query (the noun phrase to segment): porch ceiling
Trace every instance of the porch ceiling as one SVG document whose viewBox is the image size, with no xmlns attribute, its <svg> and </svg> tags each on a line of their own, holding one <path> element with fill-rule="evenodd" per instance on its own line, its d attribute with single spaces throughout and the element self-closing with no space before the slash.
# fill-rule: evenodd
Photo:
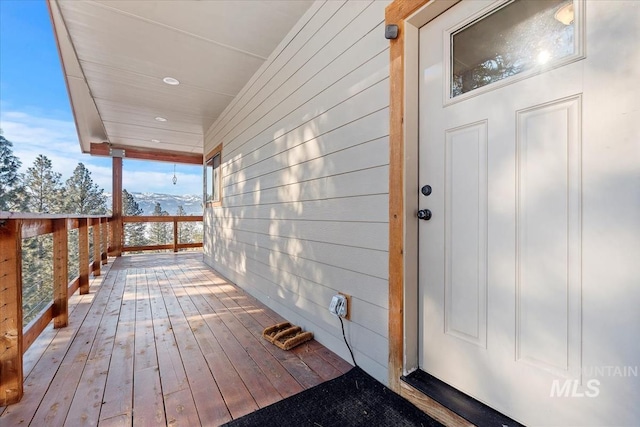
<svg viewBox="0 0 640 427">
<path fill-rule="evenodd" d="M 48 0 L 77 128 L 82 152 L 92 153 L 92 144 L 107 142 L 115 147 L 153 153 L 162 151 L 187 155 L 202 155 L 204 134 L 313 2 L 305 0 L 184 1 L 114 0 L 79 1 L 71 0 Z M 164 77 L 173 77 L 181 83 L 177 87 L 163 83 Z M 94 145 L 93 154 L 104 154 L 106 150 L 96 150 Z M 156 121 L 156 117 L 167 118 L 166 122 Z"/>
</svg>

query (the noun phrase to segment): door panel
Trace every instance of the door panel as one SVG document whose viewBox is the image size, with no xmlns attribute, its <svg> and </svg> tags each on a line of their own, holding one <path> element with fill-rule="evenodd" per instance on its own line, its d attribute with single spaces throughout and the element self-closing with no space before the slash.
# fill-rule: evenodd
<svg viewBox="0 0 640 427">
<path fill-rule="evenodd" d="M 487 85 L 478 80 L 491 64 L 483 54 L 492 51 L 482 37 L 509 53 L 509 39 L 484 34 L 494 28 L 510 34 L 509 26 L 496 17 L 472 38 L 467 30 L 505 2 L 462 1 L 420 29 L 419 146 L 419 187 L 430 184 L 433 193 L 419 196 L 419 208 L 432 211 L 431 219 L 419 222 L 419 364 L 422 369 L 526 425 L 640 425 L 640 371 L 640 285 L 640 145 L 639 71 L 640 1 L 575 2 L 575 31 L 571 32 L 572 54 L 559 53 L 558 61 L 541 61 L 518 73 L 491 77 Z M 533 16 L 528 7 L 538 2 L 527 2 L 523 9 L 512 8 L 504 20 Z M 570 3 L 556 0 L 543 3 L 557 9 L 543 12 L 548 22 Z M 451 46 L 452 36 L 464 35 L 469 46 L 456 52 Z M 539 46 L 527 38 L 533 57 L 541 59 Z M 555 34 L 570 34 L 553 22 Z"/>
<path fill-rule="evenodd" d="M 561 375 L 577 378 L 579 374 L 580 339 L 582 331 L 580 307 L 581 286 L 581 171 L 580 167 L 581 141 L 581 95 L 516 112 L 517 128 L 517 210 L 516 263 L 518 268 L 516 282 L 516 358 L 543 369 L 550 369 Z"/>
<path fill-rule="evenodd" d="M 445 131 L 445 245 L 445 332 L 483 347 L 486 347 L 486 303 L 487 211 L 487 121 L 480 122 Z"/>
</svg>

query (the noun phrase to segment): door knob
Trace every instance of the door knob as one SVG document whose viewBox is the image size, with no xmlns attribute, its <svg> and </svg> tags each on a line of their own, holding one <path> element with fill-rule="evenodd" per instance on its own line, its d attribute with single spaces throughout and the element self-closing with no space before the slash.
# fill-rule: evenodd
<svg viewBox="0 0 640 427">
<path fill-rule="evenodd" d="M 418 219 L 425 220 L 430 220 L 432 215 L 431 211 L 428 209 L 422 209 L 418 211 L 417 214 Z"/>
<path fill-rule="evenodd" d="M 430 195 L 432 191 L 432 187 L 429 185 L 425 185 L 421 188 L 421 192 L 424 196 L 428 196 Z"/>
</svg>

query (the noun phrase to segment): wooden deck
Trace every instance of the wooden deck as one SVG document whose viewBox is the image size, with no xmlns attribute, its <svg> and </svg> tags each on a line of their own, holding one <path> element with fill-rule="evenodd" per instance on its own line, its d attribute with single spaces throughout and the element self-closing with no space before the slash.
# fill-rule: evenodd
<svg viewBox="0 0 640 427">
<path fill-rule="evenodd" d="M 289 352 L 282 351 L 261 338 L 263 327 L 285 320 L 204 265 L 201 252 L 125 256 L 108 265 L 101 277 L 92 278 L 90 294 L 74 295 L 70 301 L 69 327 L 60 329 L 47 328 L 25 355 L 25 394 L 20 403 L 0 409 L 0 426 L 110 426 L 115 425 L 166 426 L 215 426 L 263 407 L 346 372 L 352 366 L 313 340 Z"/>
</svg>

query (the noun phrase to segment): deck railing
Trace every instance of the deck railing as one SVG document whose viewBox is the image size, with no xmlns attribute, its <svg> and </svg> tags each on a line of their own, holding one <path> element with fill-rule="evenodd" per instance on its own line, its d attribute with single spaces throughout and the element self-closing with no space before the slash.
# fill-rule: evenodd
<svg viewBox="0 0 640 427">
<path fill-rule="evenodd" d="M 199 248 L 203 246 L 202 241 L 198 242 L 182 243 L 179 240 L 180 235 L 179 230 L 180 223 L 187 222 L 203 222 L 203 215 L 197 216 L 123 216 L 123 224 L 148 223 L 173 223 L 173 242 L 166 244 L 161 243 L 157 244 L 138 246 L 126 245 L 123 238 L 122 252 L 128 252 L 166 250 L 173 250 L 173 252 L 177 252 L 181 249 Z M 122 227 L 124 237 L 124 227 Z"/>
<path fill-rule="evenodd" d="M 23 396 L 23 383 L 22 357 L 24 353 L 53 319 L 55 329 L 68 325 L 68 298 L 79 289 L 81 294 L 89 293 L 89 275 L 99 276 L 101 263 L 107 264 L 107 216 L 44 215 L 0 212 L 0 406 L 15 403 Z M 49 234 L 53 237 L 52 255 L 53 259 L 53 293 L 52 298 L 33 320 L 23 329 L 23 312 L 22 297 L 23 289 L 22 268 L 22 240 Z M 68 274 L 69 267 L 68 232 L 73 229 L 78 229 L 78 243 L 79 275 L 69 282 Z M 92 249 L 89 240 L 89 228 L 93 230 L 92 236 L 93 244 Z M 90 263 L 91 249 L 93 253 L 93 259 Z"/>
<path fill-rule="evenodd" d="M 68 299 L 79 289 L 81 294 L 89 293 L 89 275 L 100 276 L 100 264 L 106 264 L 109 256 L 117 245 L 122 251 L 177 250 L 202 247 L 202 242 L 190 243 L 180 243 L 179 224 L 185 222 L 202 222 L 203 216 L 129 216 L 121 218 L 123 223 L 140 223 L 169 222 L 173 224 L 173 243 L 139 246 L 124 246 L 124 227 L 113 227 L 115 220 L 111 217 L 101 216 L 53 215 L 0 212 L 0 407 L 18 402 L 23 394 L 23 355 L 52 320 L 56 329 L 68 325 Z M 25 327 L 23 316 L 23 240 L 52 234 L 53 244 L 51 254 L 53 262 L 53 296 L 30 322 Z M 78 229 L 78 276 L 69 281 L 69 231 Z M 112 235 L 114 230 L 123 230 L 116 236 Z M 92 246 L 88 240 L 92 234 Z"/>
</svg>

